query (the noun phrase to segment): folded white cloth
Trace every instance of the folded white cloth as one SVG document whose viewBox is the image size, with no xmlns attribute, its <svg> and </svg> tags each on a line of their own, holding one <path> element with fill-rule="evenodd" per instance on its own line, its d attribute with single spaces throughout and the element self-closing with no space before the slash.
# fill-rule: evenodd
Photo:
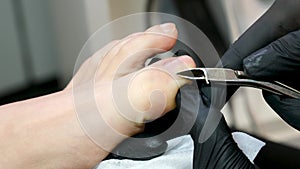
<svg viewBox="0 0 300 169">
<path fill-rule="evenodd" d="M 123 160 L 115 160 L 115 159 L 103 161 L 99 165 L 96 169 L 143 169 L 147 168 L 156 169 L 192 169 L 193 163 L 193 156 L 194 146 L 193 141 L 189 134 L 185 136 L 179 137 L 168 141 L 168 147 L 164 155 L 152 159 L 147 161 L 143 161 Z"/>
<path fill-rule="evenodd" d="M 236 132 L 232 133 L 233 138 L 238 145 L 238 146 L 248 158 L 253 164 L 255 162 L 253 162 L 258 153 L 261 149 L 264 145 L 265 147 L 265 142 L 264 142 L 245 133 L 239 132 Z"/>
</svg>

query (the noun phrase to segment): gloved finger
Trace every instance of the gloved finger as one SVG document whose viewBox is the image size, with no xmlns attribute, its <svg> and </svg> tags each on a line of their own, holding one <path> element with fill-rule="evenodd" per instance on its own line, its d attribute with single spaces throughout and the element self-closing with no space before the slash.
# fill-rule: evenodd
<svg viewBox="0 0 300 169">
<path fill-rule="evenodd" d="M 300 73 L 300 29 L 287 35 L 277 40 L 265 47 L 252 54 L 243 60 L 244 71 L 251 77 L 264 80 L 279 81 L 284 83 L 290 86 L 295 88 L 300 89 L 300 84 L 294 80 Z"/>
<path fill-rule="evenodd" d="M 221 61 L 218 65 L 218 67 L 223 67 L 240 70 L 243 68 L 242 61 L 245 57 L 274 41 L 279 38 L 287 34 L 300 28 L 300 11 L 299 13 L 300 5 L 300 0 L 277 0 L 267 12 L 260 18 L 239 38 L 222 57 Z"/>
<path fill-rule="evenodd" d="M 269 105 L 283 120 L 296 129 L 300 131 L 300 99 L 295 99 L 284 96 L 281 96 L 269 93 L 264 91 L 263 94 L 265 100 Z"/>
</svg>

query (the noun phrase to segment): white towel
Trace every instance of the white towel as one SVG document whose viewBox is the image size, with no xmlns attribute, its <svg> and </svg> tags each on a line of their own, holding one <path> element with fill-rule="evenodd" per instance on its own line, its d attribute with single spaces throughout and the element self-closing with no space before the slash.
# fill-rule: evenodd
<svg viewBox="0 0 300 169">
<path fill-rule="evenodd" d="M 245 133 L 239 132 L 233 132 L 232 135 L 235 141 L 238 145 L 238 146 L 248 158 L 253 164 L 255 162 L 253 162 L 258 153 L 261 149 L 264 145 L 265 147 L 265 142 L 264 142 Z"/>
<path fill-rule="evenodd" d="M 180 137 L 168 141 L 168 147 L 164 155 L 152 159 L 147 161 L 143 161 L 123 160 L 115 160 L 115 159 L 103 161 L 99 165 L 96 169 L 143 169 L 147 168 L 156 169 L 192 169 L 193 163 L 193 155 L 194 147 L 192 138 L 188 135 Z"/>
</svg>

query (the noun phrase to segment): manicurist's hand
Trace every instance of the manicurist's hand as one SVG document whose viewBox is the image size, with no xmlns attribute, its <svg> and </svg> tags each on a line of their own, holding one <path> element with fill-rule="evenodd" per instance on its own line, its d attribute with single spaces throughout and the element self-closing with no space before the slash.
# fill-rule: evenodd
<svg viewBox="0 0 300 169">
<path fill-rule="evenodd" d="M 288 34 L 277 40 L 271 43 L 265 47 L 253 53 L 247 57 L 243 60 L 243 64 L 245 72 L 250 76 L 257 79 L 261 79 L 267 81 L 278 81 L 294 88 L 299 91 L 300 89 L 300 85 L 296 79 L 300 72 L 300 30 L 297 30 Z M 264 91 L 263 94 L 265 100 L 270 106 L 283 120 L 296 129 L 300 131 L 300 116 L 299 112 L 300 108 L 300 99 L 297 99 L 281 95 L 274 94 Z"/>
</svg>

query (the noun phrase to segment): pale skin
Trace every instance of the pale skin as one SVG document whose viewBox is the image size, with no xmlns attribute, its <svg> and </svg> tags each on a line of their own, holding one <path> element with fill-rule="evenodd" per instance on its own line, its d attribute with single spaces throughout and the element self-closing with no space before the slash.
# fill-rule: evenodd
<svg viewBox="0 0 300 169">
<path fill-rule="evenodd" d="M 178 33 L 175 24 L 165 24 L 152 27 L 145 32 L 137 33 L 120 40 L 112 42 L 85 61 L 68 86 L 62 91 L 48 95 L 32 99 L 5 105 L 0 107 L 0 168 L 8 168 L 12 169 L 16 168 L 47 169 L 57 168 L 64 169 L 88 169 L 93 167 L 103 160 L 109 153 L 109 151 L 115 147 L 127 137 L 124 136 L 131 136 L 143 131 L 144 121 L 148 120 L 152 120 L 163 115 L 167 112 L 175 108 L 175 97 L 179 88 L 189 82 L 172 75 L 183 69 L 195 67 L 195 64 L 191 58 L 187 56 L 162 60 L 148 67 L 144 67 L 144 62 L 149 58 L 158 53 L 169 50 L 175 45 Z M 101 147 L 91 140 L 84 131 L 79 123 L 74 105 L 73 88 L 83 86 L 92 79 L 95 84 L 95 98 L 98 106 L 102 111 L 99 112 L 108 125 L 119 134 L 106 134 L 102 137 L 102 141 L 106 143 L 106 148 Z M 118 111 L 112 101 L 113 95 L 111 92 L 113 83 L 120 84 L 130 82 L 131 85 L 127 93 L 131 103 L 137 111 L 130 114 Z M 154 90 L 158 90 L 163 94 L 164 98 L 157 102 L 150 102 L 149 97 Z M 106 127 L 101 128 L 97 128 L 97 133 L 107 133 Z M 88 109 L 90 103 L 88 100 L 80 106 Z M 99 55 L 103 55 L 100 66 L 97 62 Z M 148 111 L 150 108 L 156 110 L 157 107 L 164 109 L 158 111 Z M 146 49 L 156 49 L 150 51 L 145 52 Z"/>
</svg>

